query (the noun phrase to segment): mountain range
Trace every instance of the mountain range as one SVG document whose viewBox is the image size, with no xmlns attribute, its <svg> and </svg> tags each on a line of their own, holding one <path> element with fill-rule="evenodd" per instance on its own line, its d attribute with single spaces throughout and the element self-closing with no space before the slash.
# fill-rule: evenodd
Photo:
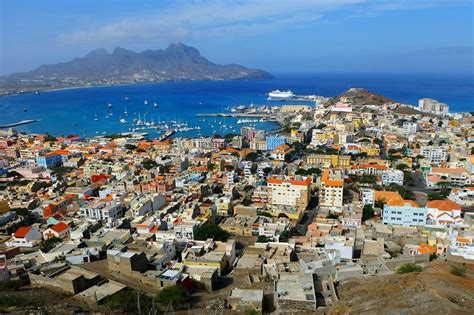
<svg viewBox="0 0 474 315">
<path fill-rule="evenodd" d="M 49 89 L 82 86 L 111 85 L 120 84 L 156 82 L 207 80 L 238 80 L 271 79 L 272 75 L 262 70 L 247 68 L 238 64 L 221 65 L 213 63 L 201 55 L 197 49 L 181 43 L 173 43 L 163 50 L 148 50 L 137 52 L 118 47 L 111 52 L 104 49 L 95 49 L 82 58 L 76 58 L 66 62 L 49 65 L 42 65 L 32 71 L 12 74 L 8 76 L 0 77 L 0 93 Z"/>
</svg>

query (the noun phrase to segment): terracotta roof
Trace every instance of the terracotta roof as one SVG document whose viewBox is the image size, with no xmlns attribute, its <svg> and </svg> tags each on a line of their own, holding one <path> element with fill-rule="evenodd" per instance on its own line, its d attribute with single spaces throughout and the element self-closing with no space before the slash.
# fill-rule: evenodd
<svg viewBox="0 0 474 315">
<path fill-rule="evenodd" d="M 60 222 L 51 227 L 52 230 L 58 233 L 60 233 L 64 231 L 70 227 L 65 223 L 64 222 Z"/>
<path fill-rule="evenodd" d="M 329 175 L 330 173 L 328 169 L 325 169 L 323 172 L 322 177 L 321 179 L 325 186 L 332 187 L 343 187 L 344 182 L 342 179 L 338 180 L 339 179 L 333 180 L 334 179 L 329 179 Z"/>
<path fill-rule="evenodd" d="M 431 173 L 435 173 L 454 174 L 458 174 L 467 173 L 467 170 L 464 168 L 459 167 L 457 168 L 436 167 L 432 167 L 431 172 Z"/>
<path fill-rule="evenodd" d="M 375 200 L 378 201 L 383 201 L 387 202 L 393 199 L 397 200 L 401 200 L 402 198 L 397 192 L 387 191 L 375 191 Z"/>
<path fill-rule="evenodd" d="M 14 233 L 14 237 L 17 238 L 23 238 L 28 234 L 31 229 L 31 227 L 21 227 Z"/>
<path fill-rule="evenodd" d="M 434 200 L 427 202 L 427 207 L 430 208 L 436 208 L 439 210 L 447 211 L 454 210 L 461 210 L 461 207 L 455 202 L 448 199 L 444 199 L 446 200 Z"/>
<path fill-rule="evenodd" d="M 387 200 L 387 205 L 392 206 L 403 206 L 407 204 L 409 204 L 409 206 L 418 208 L 419 206 L 416 202 L 412 200 L 396 199 L 392 199 L 388 201 Z"/>
</svg>

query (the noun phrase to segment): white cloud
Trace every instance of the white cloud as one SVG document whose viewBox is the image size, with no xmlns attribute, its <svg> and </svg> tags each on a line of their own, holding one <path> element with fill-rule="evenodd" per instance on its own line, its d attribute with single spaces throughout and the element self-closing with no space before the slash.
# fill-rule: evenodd
<svg viewBox="0 0 474 315">
<path fill-rule="evenodd" d="M 97 27 L 59 35 L 60 42 L 68 44 L 119 44 L 125 41 L 132 41 L 141 42 L 151 40 L 161 40 L 167 42 L 223 36 L 257 34 L 274 30 L 285 26 L 302 25 L 316 21 L 331 11 L 342 9 L 348 9 L 356 15 L 361 13 L 376 14 L 386 10 L 413 9 L 452 2 L 457 0 L 320 0 L 242 0 L 238 1 L 211 0 L 207 1 L 178 1 L 170 7 L 163 9 L 145 13 L 115 22 Z"/>
</svg>

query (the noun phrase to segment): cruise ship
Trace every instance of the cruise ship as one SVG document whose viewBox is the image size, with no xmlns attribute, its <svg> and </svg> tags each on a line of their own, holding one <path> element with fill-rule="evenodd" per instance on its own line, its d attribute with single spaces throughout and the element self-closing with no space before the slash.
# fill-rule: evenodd
<svg viewBox="0 0 474 315">
<path fill-rule="evenodd" d="M 294 93 L 290 90 L 286 91 L 275 90 L 268 93 L 268 99 L 271 100 L 281 100 L 290 98 L 294 97 Z"/>
</svg>

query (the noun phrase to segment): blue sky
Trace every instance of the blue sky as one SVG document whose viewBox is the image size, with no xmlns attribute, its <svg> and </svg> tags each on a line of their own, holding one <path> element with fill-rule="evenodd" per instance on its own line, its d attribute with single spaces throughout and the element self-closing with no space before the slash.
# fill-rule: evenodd
<svg viewBox="0 0 474 315">
<path fill-rule="evenodd" d="M 220 0 L 158 1 L 92 0 L 69 1 L 33 0 L 0 0 L 0 74 L 31 70 L 41 64 L 65 61 L 82 56 L 96 48 L 112 49 L 117 46 L 137 50 L 165 48 L 170 42 L 182 42 L 198 48 L 204 56 L 216 63 L 237 63 L 274 72 L 299 72 L 458 73 L 473 73 L 474 39 L 473 41 L 473 0 L 292 0 L 226 1 Z"/>
</svg>

